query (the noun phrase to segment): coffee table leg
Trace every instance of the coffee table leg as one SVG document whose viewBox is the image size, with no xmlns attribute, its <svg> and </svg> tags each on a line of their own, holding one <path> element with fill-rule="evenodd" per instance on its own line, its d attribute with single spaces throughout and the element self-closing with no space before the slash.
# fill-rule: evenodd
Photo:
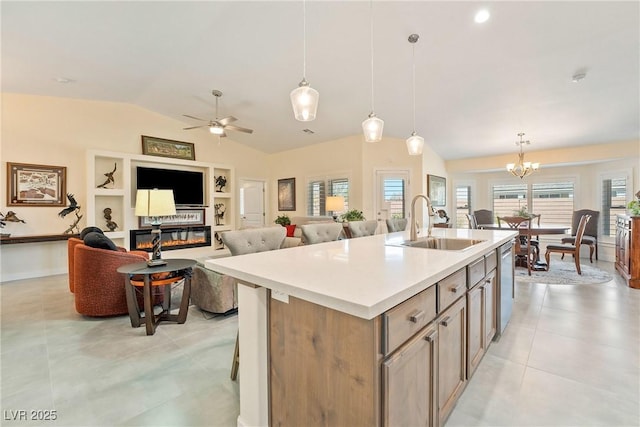
<svg viewBox="0 0 640 427">
<path fill-rule="evenodd" d="M 125 275 L 125 292 L 127 303 L 128 310 L 132 327 L 136 328 L 140 326 L 141 320 L 140 310 L 137 303 L 135 295 L 135 288 L 131 283 L 129 275 Z"/>
<path fill-rule="evenodd" d="M 181 302 L 178 317 L 178 323 L 181 324 L 185 323 L 186 321 L 189 305 L 191 286 L 191 272 L 186 272 L 184 280 L 183 290 Z"/>
</svg>

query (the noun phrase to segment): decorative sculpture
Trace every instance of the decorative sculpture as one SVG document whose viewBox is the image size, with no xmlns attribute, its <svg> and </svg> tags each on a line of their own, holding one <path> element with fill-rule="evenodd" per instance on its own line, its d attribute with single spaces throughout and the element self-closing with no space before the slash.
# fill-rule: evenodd
<svg viewBox="0 0 640 427">
<path fill-rule="evenodd" d="M 217 232 L 214 233 L 214 238 L 217 244 L 216 245 L 216 249 L 224 249 L 224 244 L 222 239 L 219 233 Z"/>
<path fill-rule="evenodd" d="M 106 220 L 106 225 L 109 230 L 109 231 L 113 232 L 114 230 L 118 228 L 118 226 L 116 222 L 112 221 L 111 212 L 112 214 L 112 209 L 107 207 L 103 210 L 104 216 Z"/>
<path fill-rule="evenodd" d="M 71 213 L 75 214 L 76 218 L 69 228 L 66 229 L 63 234 L 73 234 L 74 228 L 78 234 L 80 231 L 78 224 L 80 220 L 83 216 L 79 214 L 80 207 L 75 199 L 73 194 L 67 192 L 67 197 L 70 203 L 68 207 L 60 211 L 57 215 L 62 218 Z"/>
<path fill-rule="evenodd" d="M 226 185 L 227 181 L 226 177 L 222 175 L 215 177 L 215 182 L 216 192 L 224 192 L 223 190 Z"/>
<path fill-rule="evenodd" d="M 114 174 L 117 168 L 117 163 L 114 163 L 114 167 L 113 171 L 103 174 L 107 177 L 106 181 L 102 184 L 97 186 L 97 188 L 106 188 L 106 186 L 110 183 L 115 185 Z"/>
<path fill-rule="evenodd" d="M 216 204 L 214 205 L 215 213 L 215 217 L 216 225 L 223 225 L 222 221 L 224 217 L 224 214 L 226 210 L 226 208 L 224 204 L 220 203 L 221 204 Z"/>
<path fill-rule="evenodd" d="M 25 221 L 17 217 L 16 213 L 12 211 L 8 211 L 6 215 L 5 215 L 0 212 L 0 228 L 3 228 L 6 224 L 6 222 L 17 222 L 26 223 Z"/>
</svg>

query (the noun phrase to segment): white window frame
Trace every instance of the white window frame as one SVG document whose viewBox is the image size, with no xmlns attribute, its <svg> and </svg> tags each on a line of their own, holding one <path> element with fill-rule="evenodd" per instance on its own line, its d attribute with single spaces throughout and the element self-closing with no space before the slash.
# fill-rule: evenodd
<svg viewBox="0 0 640 427">
<path fill-rule="evenodd" d="M 325 186 L 325 198 L 329 195 L 330 183 L 333 180 L 339 180 L 346 179 L 349 187 L 348 192 L 348 201 L 352 200 L 352 180 L 350 172 L 343 171 L 341 172 L 339 171 L 326 174 L 310 176 L 306 177 L 305 194 L 305 215 L 310 215 L 308 209 L 310 201 L 309 200 L 309 187 L 312 182 L 323 181 Z M 325 210 L 325 216 L 329 216 L 328 215 Z M 347 207 L 345 211 L 349 208 Z"/>
<path fill-rule="evenodd" d="M 604 242 L 614 242 L 616 236 L 605 236 L 604 234 L 603 227 L 604 215 L 602 211 L 602 184 L 605 179 L 617 179 L 624 178 L 626 191 L 625 199 L 625 207 L 633 198 L 633 176 L 631 168 L 625 168 L 617 171 L 605 171 L 598 174 L 598 180 L 596 184 L 597 188 L 596 195 L 596 200 L 593 201 L 593 205 L 601 212 L 598 232 L 601 240 Z"/>
</svg>

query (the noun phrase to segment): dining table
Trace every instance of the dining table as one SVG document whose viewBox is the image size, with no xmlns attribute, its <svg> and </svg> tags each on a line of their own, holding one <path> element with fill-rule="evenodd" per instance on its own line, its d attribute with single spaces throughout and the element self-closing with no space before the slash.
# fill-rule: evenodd
<svg viewBox="0 0 640 427">
<path fill-rule="evenodd" d="M 532 236 L 547 235 L 553 235 L 566 234 L 571 226 L 548 224 L 532 224 L 529 226 L 521 225 L 518 229 L 520 236 L 526 236 L 529 241 Z M 537 270 L 547 270 L 546 265 L 540 265 L 540 269 L 535 267 L 539 264 L 535 262 L 531 263 L 531 245 L 527 244 L 527 266 L 528 274 L 531 275 L 532 269 Z M 477 225 L 479 229 L 493 230 L 510 229 L 512 227 L 505 226 L 501 226 L 501 224 L 494 223 L 492 224 L 479 224 Z"/>
</svg>

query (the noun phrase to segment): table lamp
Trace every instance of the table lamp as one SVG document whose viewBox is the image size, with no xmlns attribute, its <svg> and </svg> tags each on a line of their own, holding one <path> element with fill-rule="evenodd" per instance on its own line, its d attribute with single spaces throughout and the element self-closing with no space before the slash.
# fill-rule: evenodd
<svg viewBox="0 0 640 427">
<path fill-rule="evenodd" d="M 345 204 L 343 196 L 327 196 L 326 199 L 326 210 L 332 212 L 334 221 L 337 221 L 337 212 L 343 211 Z"/>
<path fill-rule="evenodd" d="M 149 217 L 152 227 L 152 238 L 153 250 L 152 259 L 147 262 L 149 267 L 165 265 L 167 263 L 161 259 L 161 216 L 176 215 L 173 190 L 162 190 L 156 189 L 150 190 L 146 189 L 144 190 L 138 189 L 136 197 L 135 216 Z"/>
</svg>

